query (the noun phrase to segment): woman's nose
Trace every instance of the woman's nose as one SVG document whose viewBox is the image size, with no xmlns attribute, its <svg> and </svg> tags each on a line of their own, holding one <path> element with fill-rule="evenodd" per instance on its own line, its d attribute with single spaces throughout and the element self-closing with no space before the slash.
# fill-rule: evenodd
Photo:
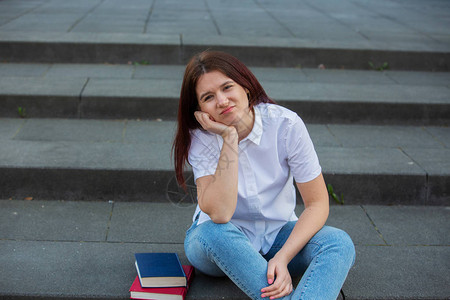
<svg viewBox="0 0 450 300">
<path fill-rule="evenodd" d="M 219 93 L 217 96 L 217 105 L 220 107 L 224 107 L 228 106 L 229 101 L 227 97 L 222 93 Z"/>
</svg>

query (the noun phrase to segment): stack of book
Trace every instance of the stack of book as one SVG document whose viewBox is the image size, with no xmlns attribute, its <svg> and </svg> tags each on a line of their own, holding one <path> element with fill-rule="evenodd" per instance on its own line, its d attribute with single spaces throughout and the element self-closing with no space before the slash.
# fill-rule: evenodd
<svg viewBox="0 0 450 300">
<path fill-rule="evenodd" d="M 138 274 L 130 288 L 131 299 L 143 299 L 166 300 L 181 300 L 185 299 L 186 294 L 194 274 L 194 267 L 185 265 L 182 266 L 176 253 L 135 253 L 135 259 L 136 269 Z"/>
</svg>

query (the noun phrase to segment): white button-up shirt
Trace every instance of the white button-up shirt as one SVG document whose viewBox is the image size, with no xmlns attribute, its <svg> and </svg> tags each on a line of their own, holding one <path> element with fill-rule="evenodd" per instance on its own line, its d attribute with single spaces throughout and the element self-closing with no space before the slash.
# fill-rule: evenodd
<svg viewBox="0 0 450 300">
<path fill-rule="evenodd" d="M 296 113 L 278 105 L 262 103 L 254 106 L 255 118 L 254 125 L 250 134 L 239 143 L 238 189 L 237 206 L 231 221 L 236 226 L 246 235 L 256 250 L 263 254 L 269 251 L 280 229 L 289 221 L 294 221 L 298 219 L 294 211 L 296 203 L 296 196 L 293 178 L 299 183 L 308 182 L 320 175 L 321 169 L 317 155 L 304 123 Z M 195 180 L 201 177 L 215 174 L 223 142 L 222 136 L 199 129 L 191 131 L 192 140 L 188 158 L 193 170 Z M 209 216 L 201 211 L 198 205 L 193 219 L 199 214 L 198 225 L 210 219 Z M 221 163 L 226 168 L 226 161 Z"/>
</svg>

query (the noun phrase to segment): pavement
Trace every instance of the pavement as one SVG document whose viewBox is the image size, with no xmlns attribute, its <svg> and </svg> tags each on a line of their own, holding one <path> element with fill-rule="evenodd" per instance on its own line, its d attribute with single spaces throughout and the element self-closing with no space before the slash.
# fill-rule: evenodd
<svg viewBox="0 0 450 300">
<path fill-rule="evenodd" d="M 234 54 L 249 65 L 285 67 L 316 67 L 320 64 L 333 68 L 359 69 L 380 68 L 386 63 L 392 68 L 404 70 L 449 70 L 449 37 L 448 2 L 440 0 L 430 2 L 398 0 L 363 1 L 349 0 L 336 2 L 331 0 L 311 1 L 284 0 L 279 2 L 248 0 L 244 1 L 213 1 L 195 0 L 187 2 L 176 0 L 136 0 L 124 2 L 116 0 L 77 1 L 69 4 L 58 0 L 15 1 L 9 0 L 1 3 L 0 38 L 0 56 L 4 61 L 17 62 L 124 63 L 128 61 L 146 62 L 152 64 L 184 64 L 193 54 L 206 48 L 222 49 Z"/>
<path fill-rule="evenodd" d="M 341 0 L 220 1 L 216 0 L 77 0 L 2 0 L 0 7 L 0 299 L 127 299 L 135 273 L 132 255 L 136 252 L 178 252 L 183 263 L 187 263 L 182 244 L 195 207 L 195 187 L 191 181 L 186 194 L 175 183 L 170 151 L 175 126 L 177 101 L 185 63 L 194 53 L 207 49 L 224 50 L 238 57 L 248 65 L 274 100 L 298 113 L 305 122 L 315 145 L 327 183 L 345 200 L 342 206 L 330 196 L 331 211 L 328 224 L 346 230 L 356 244 L 357 260 L 346 281 L 339 299 L 450 299 L 449 201 L 450 197 L 450 2 L 443 0 Z M 198 272 L 186 299 L 247 299 L 227 278 L 209 278 Z M 299 197 L 297 213 L 303 208 Z"/>
<path fill-rule="evenodd" d="M 175 120 L 184 67 L 170 65 L 86 64 L 0 63 L 0 99 L 2 106 L 0 117 L 18 117 L 18 107 L 25 109 L 24 115 L 29 118 L 132 119 L 152 119 Z M 407 125 L 448 125 L 450 117 L 449 101 L 450 95 L 450 72 L 400 71 L 375 71 L 304 68 L 250 67 L 271 97 L 278 103 L 298 112 L 306 123 L 388 124 Z"/>
<path fill-rule="evenodd" d="M 164 201 L 157 203 L 141 202 L 84 201 L 0 200 L 0 225 L 2 229 L 0 235 L 0 299 L 84 299 L 128 299 L 128 290 L 136 274 L 133 261 L 135 252 L 177 252 L 183 263 L 187 263 L 183 248 L 184 232 L 191 222 L 195 206 Z M 448 299 L 450 292 L 448 272 L 450 265 L 449 242 L 449 207 L 433 206 L 332 205 L 328 224 L 346 230 L 352 238 L 356 246 L 357 259 L 343 287 L 344 299 Z M 186 299 L 246 299 L 245 295 L 230 281 L 224 278 L 211 278 L 197 273 Z M 301 212 L 303 206 L 297 206 L 297 212 Z"/>
<path fill-rule="evenodd" d="M 171 150 L 176 122 L 169 120 L 151 120 L 121 119 L 117 120 L 41 118 L 1 118 L 0 123 L 0 170 L 5 175 L 0 178 L 0 199 L 23 199 L 27 197 L 43 200 L 109 200 L 154 202 L 174 192 L 186 201 L 193 201 L 189 194 L 185 196 L 175 183 Z M 450 194 L 450 147 L 450 129 L 445 126 L 367 125 L 344 124 L 306 124 L 316 148 L 326 181 L 333 186 L 336 192 L 344 195 L 345 204 L 416 205 L 448 205 Z"/>
</svg>

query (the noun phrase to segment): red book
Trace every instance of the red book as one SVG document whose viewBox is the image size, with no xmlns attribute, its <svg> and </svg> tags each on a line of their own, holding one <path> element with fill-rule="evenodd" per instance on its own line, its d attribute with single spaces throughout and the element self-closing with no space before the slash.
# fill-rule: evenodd
<svg viewBox="0 0 450 300">
<path fill-rule="evenodd" d="M 139 277 L 137 275 L 136 277 L 129 291 L 130 291 L 131 299 L 142 299 L 165 300 L 184 300 L 188 289 L 191 282 L 194 276 L 194 269 L 192 266 L 182 265 L 183 269 L 186 275 L 187 283 L 187 287 L 179 287 L 157 288 L 143 288 L 140 283 Z"/>
</svg>

